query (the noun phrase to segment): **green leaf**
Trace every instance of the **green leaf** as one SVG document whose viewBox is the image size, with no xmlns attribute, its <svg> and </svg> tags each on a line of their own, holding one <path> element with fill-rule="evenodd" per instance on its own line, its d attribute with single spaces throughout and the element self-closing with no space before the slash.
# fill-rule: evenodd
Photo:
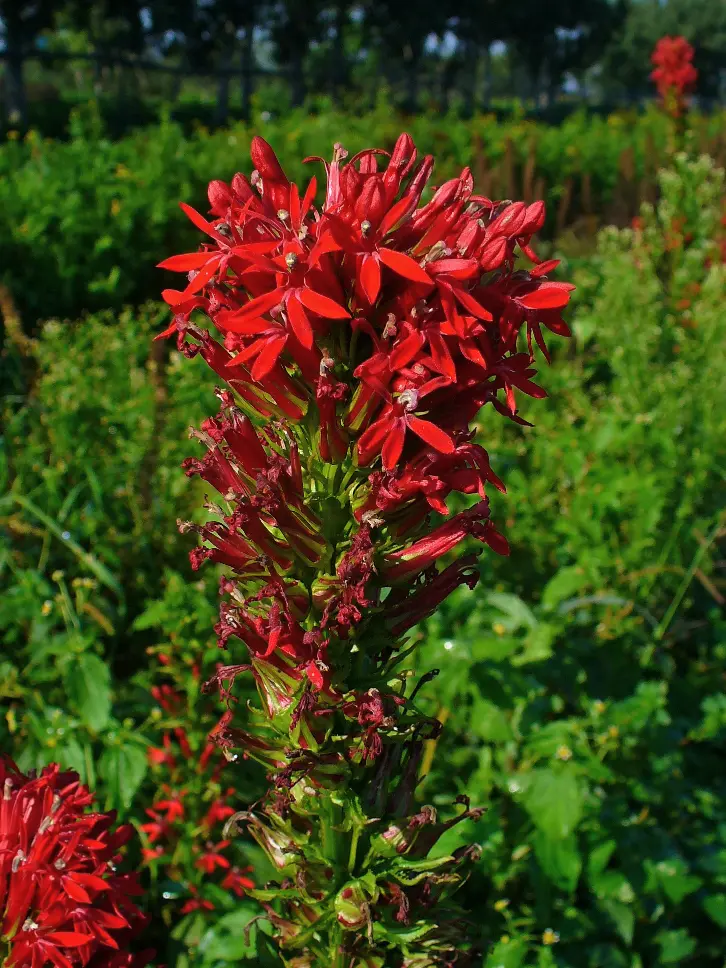
<svg viewBox="0 0 726 968">
<path fill-rule="evenodd" d="M 588 874 L 591 878 L 596 876 L 604 871 L 612 855 L 616 848 L 616 840 L 609 839 L 598 845 L 590 852 L 587 863 Z"/>
<path fill-rule="evenodd" d="M 703 882 L 701 878 L 690 874 L 688 866 L 682 858 L 677 857 L 659 861 L 656 865 L 647 860 L 645 865 L 648 875 L 645 889 L 652 892 L 659 887 L 674 904 L 679 904 L 685 897 L 699 889 Z"/>
<path fill-rule="evenodd" d="M 662 932 L 655 938 L 661 949 L 660 964 L 675 964 L 690 956 L 696 950 L 696 940 L 690 935 L 686 929 L 671 930 Z"/>
<path fill-rule="evenodd" d="M 501 623 L 510 632 L 522 627 L 533 628 L 537 625 L 537 620 L 534 614 L 521 598 L 513 594 L 502 592 L 492 592 L 487 595 L 487 602 L 506 616 Z"/>
<path fill-rule="evenodd" d="M 600 906 L 610 918 L 613 922 L 618 933 L 626 945 L 630 945 L 633 937 L 635 921 L 635 913 L 631 907 L 618 901 L 610 900 L 604 900 L 600 902 Z"/>
<path fill-rule="evenodd" d="M 483 968 L 521 968 L 527 955 L 529 946 L 525 940 L 521 939 L 518 939 L 505 942 L 500 941 L 488 955 L 484 963 Z"/>
<path fill-rule="evenodd" d="M 143 780 L 147 770 L 147 759 L 145 751 L 140 746 L 127 745 L 108 747 L 101 757 L 99 764 L 99 773 L 105 781 L 108 792 L 108 800 L 110 808 L 128 808 Z"/>
<path fill-rule="evenodd" d="M 75 554 L 78 558 L 96 577 L 103 584 L 116 593 L 119 599 L 123 599 L 123 592 L 121 586 L 106 566 L 91 554 L 87 552 L 70 537 L 65 537 L 65 532 L 53 519 L 26 497 L 13 492 L 11 496 L 14 501 L 43 523 L 52 534 Z"/>
<path fill-rule="evenodd" d="M 542 593 L 541 602 L 542 606 L 547 609 L 553 609 L 575 593 L 580 591 L 587 584 L 587 578 L 581 566 L 568 566 L 560 569 L 546 585 Z"/>
<path fill-rule="evenodd" d="M 473 704 L 470 721 L 470 727 L 472 732 L 486 742 L 497 743 L 506 743 L 513 739 L 512 729 L 506 713 L 493 703 L 485 699 L 477 699 Z"/>
<path fill-rule="evenodd" d="M 553 838 L 538 830 L 531 839 L 537 861 L 548 879 L 562 889 L 570 893 L 574 891 L 577 885 L 582 868 L 582 858 L 577 846 L 577 838 L 573 835 L 560 839 Z"/>
<path fill-rule="evenodd" d="M 524 640 L 524 648 L 520 653 L 513 657 L 511 661 L 514 666 L 519 666 L 531 663 L 544 661 L 552 655 L 552 644 L 556 637 L 557 633 L 556 627 L 548 623 L 543 622 L 538 624 L 528 632 Z"/>
<path fill-rule="evenodd" d="M 556 840 L 567 837 L 576 827 L 580 819 L 582 811 L 582 792 L 572 767 L 564 763 L 560 769 L 536 769 L 527 777 L 524 789 L 524 806 L 538 829 L 547 836 Z"/>
<path fill-rule="evenodd" d="M 108 725 L 111 709 L 111 695 L 110 672 L 105 662 L 93 653 L 85 652 L 73 658 L 66 667 L 64 679 L 65 687 L 71 702 L 85 724 L 97 733 L 101 731 Z"/>
<path fill-rule="evenodd" d="M 719 927 L 726 929 L 726 894 L 716 894 L 710 896 L 705 899 L 702 906 L 705 911 Z"/>
</svg>

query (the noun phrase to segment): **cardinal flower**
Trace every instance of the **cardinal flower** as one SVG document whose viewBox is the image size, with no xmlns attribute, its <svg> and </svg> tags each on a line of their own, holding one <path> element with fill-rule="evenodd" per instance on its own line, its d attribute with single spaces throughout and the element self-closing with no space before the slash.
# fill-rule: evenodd
<svg viewBox="0 0 726 968">
<path fill-rule="evenodd" d="M 145 925 L 145 918 L 132 899 L 141 892 L 134 876 L 116 873 L 119 850 L 133 835 L 130 827 L 113 828 L 114 815 L 90 812 L 93 799 L 74 773 L 62 773 L 57 766 L 48 766 L 38 775 L 25 776 L 8 759 L 0 759 L 0 937 L 4 944 L 6 968 L 41 968 L 46 965 L 68 968 L 132 965 L 138 968 L 149 963 L 149 953 L 132 956 L 123 951 Z"/>
<path fill-rule="evenodd" d="M 217 689 L 225 710 L 210 736 L 228 760 L 254 758 L 265 767 L 271 786 L 255 814 L 239 811 L 228 817 L 224 838 L 244 824 L 279 874 L 280 889 L 255 890 L 206 823 L 196 866 L 231 892 L 259 897 L 288 964 L 452 964 L 461 960 L 461 917 L 445 899 L 466 876 L 458 871 L 473 855 L 467 847 L 429 863 L 425 853 L 445 829 L 426 806 L 409 820 L 421 774 L 424 745 L 442 726 L 418 709 L 415 696 L 428 677 L 411 686 L 415 641 L 404 636 L 458 589 L 473 589 L 479 577 L 478 556 L 485 548 L 505 556 L 510 548 L 490 518 L 489 489 L 505 490 L 483 445 L 482 425 L 497 415 L 524 425 L 523 399 L 547 396 L 535 378 L 540 357 L 549 360 L 545 334 L 569 335 L 562 317 L 573 287 L 555 276 L 559 263 L 539 260 L 531 241 L 546 219 L 542 202 L 495 201 L 476 194 L 470 169 L 438 186 L 422 205 L 434 163 L 403 133 L 390 152 L 369 148 L 349 159 L 343 145 L 335 144 L 321 200 L 312 179 L 303 193 L 289 180 L 269 144 L 255 137 L 250 150 L 255 172 L 209 185 L 210 218 L 184 208 L 204 236 L 202 252 L 170 258 L 163 266 L 188 274 L 186 287 L 163 294 L 174 316 L 167 330 L 185 357 L 200 355 L 214 373 L 221 410 L 192 435 L 206 452 L 185 462 L 187 474 L 201 477 L 217 495 L 205 498 L 206 520 L 179 526 L 201 540 L 190 556 L 195 569 L 210 560 L 224 567 L 217 641 L 231 656 L 206 685 Z M 385 833 L 404 841 L 425 822 L 415 869 L 399 865 L 401 850 Z M 260 699 L 239 702 L 237 679 L 249 673 Z M 168 808 L 152 817 L 154 837 L 169 825 Z M 183 911 L 203 911 L 207 900 L 193 891 Z M 400 923 L 416 929 L 401 939 Z"/>
</svg>

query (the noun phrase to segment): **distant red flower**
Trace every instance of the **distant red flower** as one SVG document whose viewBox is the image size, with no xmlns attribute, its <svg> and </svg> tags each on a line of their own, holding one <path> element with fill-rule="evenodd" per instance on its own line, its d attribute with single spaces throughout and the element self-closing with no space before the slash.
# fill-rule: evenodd
<svg viewBox="0 0 726 968">
<path fill-rule="evenodd" d="M 231 865 L 227 857 L 221 852 L 230 846 L 231 841 L 225 840 L 216 844 L 208 843 L 204 851 L 197 861 L 195 866 L 207 874 L 211 874 L 218 868 L 228 869 Z"/>
<path fill-rule="evenodd" d="M 141 893 L 135 876 L 115 873 L 119 850 L 133 834 L 130 826 L 113 829 L 114 815 L 87 812 L 94 799 L 74 773 L 62 773 L 56 765 L 45 767 L 39 776 L 25 776 L 9 760 L 0 757 L 0 936 L 7 945 L 4 964 L 9 968 L 42 968 L 48 964 L 62 968 L 115 968 L 147 965 L 151 954 L 132 955 L 122 951 L 144 926 L 146 919 L 131 898 Z"/>
<path fill-rule="evenodd" d="M 221 883 L 222 888 L 233 892 L 240 898 L 249 891 L 255 888 L 255 883 L 251 878 L 245 875 L 252 873 L 253 867 L 242 868 L 234 867 L 229 871 Z"/>
<path fill-rule="evenodd" d="M 692 62 L 694 57 L 694 49 L 683 36 L 665 36 L 658 41 L 651 58 L 654 68 L 650 75 L 668 111 L 676 116 L 682 113 L 686 105 L 686 95 L 694 91 L 698 78 L 698 73 Z"/>
<path fill-rule="evenodd" d="M 189 890 L 192 895 L 190 899 L 186 901 L 181 910 L 181 914 L 187 914 L 198 910 L 207 911 L 211 911 L 215 910 L 215 905 L 209 900 L 200 897 L 198 890 L 194 885 L 189 885 Z"/>
</svg>

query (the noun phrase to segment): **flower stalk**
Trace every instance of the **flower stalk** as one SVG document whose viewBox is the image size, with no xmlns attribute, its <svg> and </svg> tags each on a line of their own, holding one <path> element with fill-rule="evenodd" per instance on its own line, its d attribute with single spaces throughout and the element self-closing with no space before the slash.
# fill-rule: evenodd
<svg viewBox="0 0 726 968">
<path fill-rule="evenodd" d="M 163 292 L 174 318 L 165 332 L 188 358 L 200 354 L 218 378 L 219 412 L 193 433 L 203 453 L 185 462 L 185 471 L 210 485 L 205 524 L 179 524 L 201 538 L 191 557 L 194 569 L 209 561 L 223 565 L 218 643 L 230 656 L 206 687 L 219 690 L 225 709 L 212 737 L 230 759 L 253 757 L 269 770 L 269 793 L 262 803 L 229 819 L 226 838 L 243 829 L 262 847 L 279 875 L 275 883 L 253 892 L 273 926 L 280 954 L 289 968 L 385 968 L 463 964 L 472 948 L 465 915 L 454 898 L 478 852 L 474 846 L 439 855 L 433 849 L 450 826 L 482 813 L 465 802 L 445 821 L 415 797 L 425 745 L 442 727 L 420 709 L 416 696 L 428 683 L 410 670 L 414 647 L 405 636 L 459 586 L 477 584 L 477 557 L 484 546 L 507 555 L 507 542 L 491 520 L 487 490 L 504 490 L 477 438 L 479 414 L 484 406 L 522 424 L 518 397 L 546 395 L 533 380 L 536 347 L 548 358 L 542 329 L 569 336 L 561 315 L 573 286 L 548 278 L 558 263 L 539 261 L 530 242 L 545 220 L 543 203 L 494 202 L 476 193 L 468 169 L 422 200 L 434 166 L 430 155 L 417 162 L 414 144 L 404 133 L 391 153 L 370 149 L 348 160 L 342 145 L 335 145 L 321 206 L 314 176 L 304 190 L 289 182 L 271 148 L 260 137 L 252 140 L 253 175 L 209 184 L 210 218 L 182 206 L 206 238 L 199 252 L 169 257 L 160 266 L 188 274 L 185 288 Z M 260 704 L 240 715 L 233 686 L 239 675 L 253 675 Z"/>
</svg>

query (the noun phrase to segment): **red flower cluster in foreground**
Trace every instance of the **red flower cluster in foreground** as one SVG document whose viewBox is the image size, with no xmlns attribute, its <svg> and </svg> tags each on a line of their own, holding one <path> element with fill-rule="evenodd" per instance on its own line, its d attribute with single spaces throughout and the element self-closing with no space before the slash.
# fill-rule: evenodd
<svg viewBox="0 0 726 968">
<path fill-rule="evenodd" d="M 669 111 L 675 115 L 680 115 L 686 107 L 685 97 L 695 88 L 699 74 L 693 65 L 694 49 L 683 36 L 664 37 L 659 40 L 650 59 L 655 67 L 650 76 L 657 88 L 660 96 Z"/>
<path fill-rule="evenodd" d="M 513 271 L 517 249 L 536 262 L 529 239 L 544 224 L 544 204 L 496 203 L 474 193 L 470 171 L 441 185 L 427 204 L 420 203 L 434 163 L 428 155 L 415 167 L 416 152 L 410 137 L 402 134 L 384 170 L 378 171 L 379 149 L 366 150 L 344 165 L 345 150 L 336 145 L 322 210 L 314 210 L 315 178 L 301 195 L 285 175 L 269 145 L 256 137 L 250 150 L 257 169 L 251 183 L 239 173 L 230 184 L 210 183 L 211 222 L 185 204 L 182 208 L 209 239 L 202 251 L 168 258 L 161 267 L 188 273 L 187 288 L 163 292 L 175 316 L 165 335 L 177 332 L 183 353 L 200 354 L 249 411 L 268 420 L 264 433 L 257 430 L 226 389 L 218 392 L 223 409 L 196 434 L 208 450 L 204 459 L 186 461 L 187 474 L 198 474 L 223 496 L 232 510 L 209 506 L 217 519 L 204 526 L 184 525 L 198 532 L 205 543 L 191 555 L 195 568 L 206 558 L 229 565 L 241 580 L 258 582 L 256 599 L 226 605 L 218 630 L 221 645 L 234 635 L 245 642 L 254 660 L 284 666 L 293 677 L 306 676 L 318 691 L 332 688 L 326 649 L 332 635 L 345 640 L 368 601 L 366 586 L 375 569 L 395 582 L 412 580 L 467 537 L 473 537 L 506 554 L 506 542 L 491 524 L 484 489 L 489 482 L 503 490 L 482 447 L 472 442 L 471 422 L 485 403 L 518 422 L 516 394 L 546 395 L 532 380 L 533 340 L 547 355 L 541 327 L 568 336 L 561 314 L 573 286 L 547 279 L 557 262 L 538 263 L 528 271 Z M 300 460 L 300 442 L 285 423 L 303 427 L 317 460 L 336 465 L 352 450 L 355 465 L 347 495 L 359 527 L 350 547 L 311 595 L 299 578 L 304 570 L 319 569 L 329 551 L 323 507 L 311 497 Z M 430 512 L 447 514 L 446 498 L 453 493 L 478 494 L 482 501 L 409 546 L 407 535 L 418 535 Z M 221 343 L 189 319 L 195 310 L 202 310 L 220 333 Z M 386 523 L 400 546 L 376 547 L 374 531 Z M 409 626 L 429 608 L 430 596 L 420 609 L 406 608 Z M 524 326 L 528 352 L 517 347 Z M 401 594 L 388 603 L 402 610 Z"/>
<path fill-rule="evenodd" d="M 131 898 L 141 893 L 134 875 L 124 875 L 114 872 L 119 850 L 132 834 L 130 826 L 113 829 L 114 815 L 86 812 L 93 799 L 74 773 L 61 773 L 57 766 L 46 767 L 39 776 L 25 776 L 8 761 L 0 758 L 0 958 L 7 968 L 42 968 L 48 964 L 63 968 L 138 968 L 149 963 L 148 953 L 133 956 L 127 952 L 128 943 L 142 928 L 146 920 Z"/>
</svg>

